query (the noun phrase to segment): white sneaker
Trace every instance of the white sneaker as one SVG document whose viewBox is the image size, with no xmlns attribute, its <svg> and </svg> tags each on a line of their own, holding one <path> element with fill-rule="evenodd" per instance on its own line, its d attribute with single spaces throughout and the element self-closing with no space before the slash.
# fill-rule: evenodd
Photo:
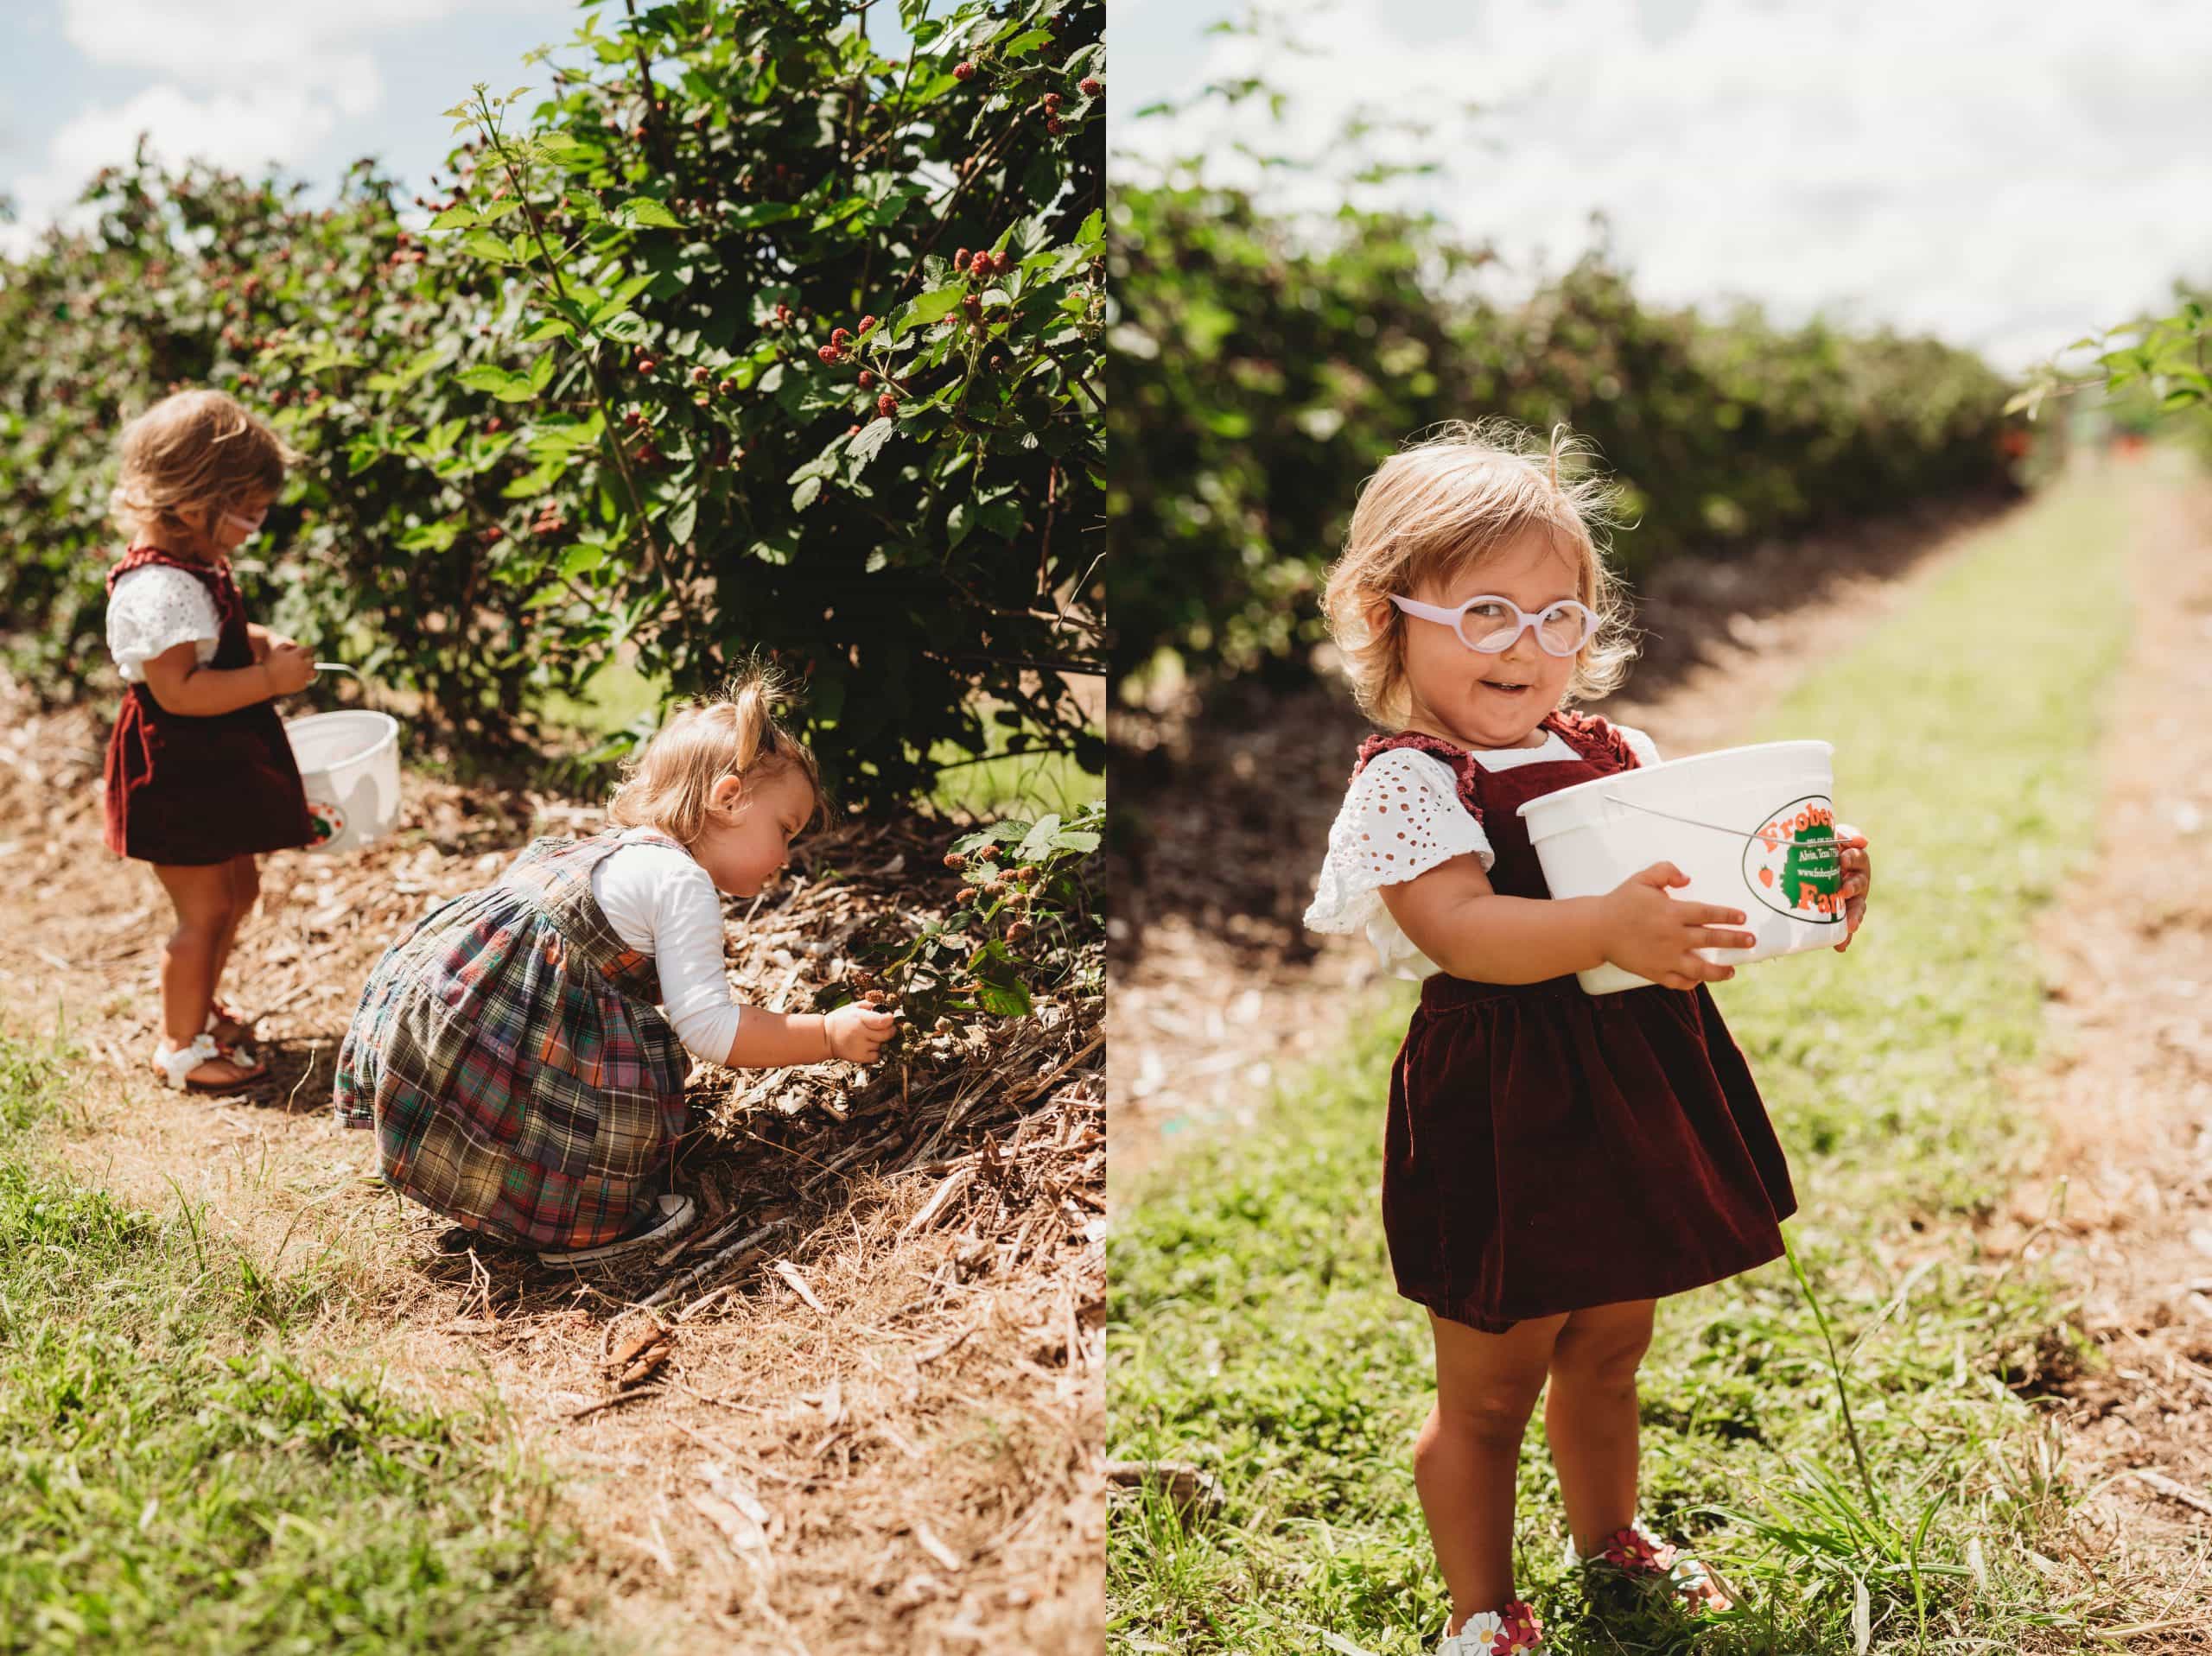
<svg viewBox="0 0 2212 1656">
<path fill-rule="evenodd" d="M 1533 1608 L 1523 1601 L 1510 1602 L 1502 1612 L 1482 1612 L 1471 1616 L 1458 1633 L 1446 1635 L 1437 1648 L 1436 1656 L 1531 1656 L 1545 1649 L 1542 1626 Z"/>
<path fill-rule="evenodd" d="M 673 1240 L 693 1224 L 696 1210 L 692 1197 L 671 1193 L 658 1197 L 657 1209 L 643 1228 L 613 1241 L 584 1249 L 537 1252 L 536 1259 L 549 1265 L 581 1265 L 613 1259 Z"/>
</svg>

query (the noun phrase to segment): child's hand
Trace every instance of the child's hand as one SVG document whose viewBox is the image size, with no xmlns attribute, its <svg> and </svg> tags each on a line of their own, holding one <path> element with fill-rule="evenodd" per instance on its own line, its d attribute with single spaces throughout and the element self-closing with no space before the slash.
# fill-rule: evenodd
<svg viewBox="0 0 2212 1656">
<path fill-rule="evenodd" d="M 1639 872 L 1604 898 L 1605 957 L 1610 962 L 1669 989 L 1688 990 L 1704 981 L 1724 980 L 1735 975 L 1733 967 L 1715 963 L 1693 952 L 1700 948 L 1751 949 L 1757 942 L 1751 933 L 1716 929 L 1745 923 L 1743 912 L 1709 904 L 1681 901 L 1668 895 L 1669 889 L 1688 885 L 1689 877 L 1670 863 L 1659 863 Z"/>
<path fill-rule="evenodd" d="M 263 664 L 267 671 L 275 695 L 289 695 L 305 688 L 315 677 L 312 656 L 301 646 L 288 640 L 273 640 Z"/>
<path fill-rule="evenodd" d="M 837 1007 L 825 1016 L 825 1029 L 834 1057 L 860 1063 L 874 1063 L 884 1043 L 889 1039 L 895 1028 L 897 1014 L 874 1011 L 855 1002 Z"/>
<path fill-rule="evenodd" d="M 1867 838 L 1861 831 L 1840 823 L 1836 828 L 1843 848 L 1841 853 L 1842 892 L 1846 898 L 1847 936 L 1844 941 L 1834 946 L 1837 952 L 1845 952 L 1864 918 L 1871 881 L 1871 860 Z"/>
</svg>

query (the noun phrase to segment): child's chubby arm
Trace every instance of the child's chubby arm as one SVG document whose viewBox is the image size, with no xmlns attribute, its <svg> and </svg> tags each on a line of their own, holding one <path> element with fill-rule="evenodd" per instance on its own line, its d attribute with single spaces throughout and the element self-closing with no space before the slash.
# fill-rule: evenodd
<svg viewBox="0 0 2212 1656">
<path fill-rule="evenodd" d="M 297 647 L 294 640 L 283 635 L 275 633 L 257 623 L 248 623 L 246 628 L 250 647 L 254 662 L 257 663 L 267 661 L 273 649 L 286 646 Z"/>
<path fill-rule="evenodd" d="M 1871 855 L 1868 839 L 1862 830 L 1838 823 L 1837 830 L 1843 847 L 1840 860 L 1846 908 L 1847 935 L 1845 940 L 1834 946 L 1837 953 L 1846 952 L 1864 919 L 1871 885 Z"/>
<path fill-rule="evenodd" d="M 837 1007 L 827 1014 L 777 1012 L 750 1006 L 744 1006 L 725 1066 L 732 1069 L 782 1067 L 842 1059 L 860 1063 L 873 1063 L 896 1025 L 896 1014 L 876 1012 L 855 1003 Z"/>
<path fill-rule="evenodd" d="M 1444 971 L 1469 980 L 1504 984 L 1531 983 L 1611 963 L 1668 988 L 1682 989 L 1733 977 L 1734 968 L 1713 962 L 1693 952 L 1701 948 L 1750 948 L 1755 941 L 1749 933 L 1731 930 L 1746 918 L 1740 911 L 1673 898 L 1668 891 L 1688 883 L 1687 875 L 1669 863 L 1654 864 L 1604 896 L 1567 899 L 1526 899 L 1496 894 L 1474 854 L 1452 858 L 1413 879 L 1380 888 L 1383 902 L 1408 938 Z"/>
<path fill-rule="evenodd" d="M 288 641 L 272 640 L 265 657 L 249 666 L 221 670 L 199 663 L 195 644 L 184 641 L 145 661 L 143 669 L 147 688 L 157 703 L 165 712 L 201 717 L 220 714 L 303 689 L 314 678 L 313 660 L 302 648 Z"/>
</svg>

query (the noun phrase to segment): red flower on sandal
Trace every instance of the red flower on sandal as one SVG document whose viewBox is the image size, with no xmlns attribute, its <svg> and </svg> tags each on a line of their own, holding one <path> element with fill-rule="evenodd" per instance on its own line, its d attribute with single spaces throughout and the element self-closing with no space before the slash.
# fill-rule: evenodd
<svg viewBox="0 0 2212 1656">
<path fill-rule="evenodd" d="M 1664 1582 L 1686 1607 L 1699 1612 L 1726 1611 L 1733 1605 L 1702 1564 L 1674 1545 L 1660 1540 L 1635 1525 L 1613 1532 L 1602 1545 L 1593 1562 L 1604 1563 L 1634 1578 Z"/>
</svg>

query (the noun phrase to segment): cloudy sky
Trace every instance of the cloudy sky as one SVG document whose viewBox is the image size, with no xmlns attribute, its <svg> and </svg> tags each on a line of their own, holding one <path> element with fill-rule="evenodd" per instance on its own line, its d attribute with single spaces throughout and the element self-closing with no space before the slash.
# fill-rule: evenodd
<svg viewBox="0 0 2212 1656">
<path fill-rule="evenodd" d="M 1444 163 L 1444 174 L 1411 187 L 1420 199 L 1522 265 L 1566 263 L 1589 244 L 1592 210 L 1608 215 L 1614 248 L 1649 296 L 1673 302 L 1752 295 L 1789 320 L 1814 311 L 1938 333 L 2017 368 L 2165 295 L 2173 276 L 2212 277 L 2212 6 L 2197 0 L 2117 0 L 2037 5 L 1993 0 L 1321 0 L 1294 13 L 1307 55 L 1267 54 L 1265 75 L 1290 96 L 1294 124 L 1261 140 L 1279 152 L 1333 130 L 1340 113 L 1359 104 L 1439 117 L 1440 135 L 1398 153 Z M 1201 33 L 1247 8 L 1205 0 L 1112 0 L 1116 155 L 1138 159 L 1205 151 L 1227 177 L 1238 168 L 1218 112 L 1166 122 L 1125 119 L 1143 104 L 1262 65 L 1250 41 Z M 1271 187 L 1300 206 L 1326 206 L 1334 188 L 1280 174 Z M 1452 114 L 1471 100 L 1485 111 L 1465 126 Z"/>
<path fill-rule="evenodd" d="M 9 48 L 0 67 L 0 192 L 13 197 L 22 223 L 2 237 L 17 243 L 65 207 L 99 166 L 126 158 L 141 130 L 169 158 L 194 155 L 245 171 L 272 162 L 327 193 L 351 160 L 373 153 L 419 185 L 453 142 L 440 112 L 460 102 L 478 79 L 500 92 L 546 80 L 520 60 L 535 46 L 564 41 L 582 17 L 573 0 L 10 0 Z"/>
</svg>

